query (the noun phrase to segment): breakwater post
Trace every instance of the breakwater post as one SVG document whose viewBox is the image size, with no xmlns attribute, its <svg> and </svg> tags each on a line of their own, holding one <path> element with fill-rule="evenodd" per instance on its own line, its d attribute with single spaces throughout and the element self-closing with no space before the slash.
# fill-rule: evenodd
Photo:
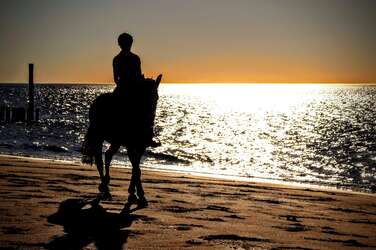
<svg viewBox="0 0 376 250">
<path fill-rule="evenodd" d="M 39 121 L 39 113 L 40 115 L 39 108 L 35 109 L 34 94 L 34 64 L 29 64 L 29 73 L 28 94 L 28 98 L 26 101 L 26 105 L 22 107 L 18 107 L 0 106 L 0 122 L 10 123 L 11 122 L 27 122 L 28 125 L 35 121 Z"/>
<path fill-rule="evenodd" d="M 27 118 L 27 122 L 30 122 L 34 120 L 34 64 L 30 63 L 32 64 L 29 64 L 29 82 L 28 101 Z"/>
</svg>

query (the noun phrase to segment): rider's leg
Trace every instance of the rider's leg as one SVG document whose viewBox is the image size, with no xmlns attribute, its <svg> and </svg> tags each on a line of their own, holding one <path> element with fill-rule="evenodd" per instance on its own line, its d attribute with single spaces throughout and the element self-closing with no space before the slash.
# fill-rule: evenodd
<svg viewBox="0 0 376 250">
<path fill-rule="evenodd" d="M 116 144 L 111 144 L 109 148 L 105 153 L 105 173 L 104 180 L 107 186 L 109 184 L 110 180 L 110 166 L 112 158 L 117 151 L 119 150 L 120 146 Z"/>
</svg>

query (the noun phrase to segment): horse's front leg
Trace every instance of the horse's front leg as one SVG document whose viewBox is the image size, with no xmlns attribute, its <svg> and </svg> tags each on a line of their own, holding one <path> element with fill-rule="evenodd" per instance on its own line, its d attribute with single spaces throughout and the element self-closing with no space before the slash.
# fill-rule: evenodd
<svg viewBox="0 0 376 250">
<path fill-rule="evenodd" d="M 144 192 L 141 181 L 141 173 L 140 164 L 141 158 L 145 150 L 145 148 L 131 148 L 133 149 L 127 148 L 129 158 L 131 162 L 132 166 L 132 175 L 128 190 L 129 194 L 128 201 L 131 204 L 137 203 L 139 205 L 137 206 L 145 207 L 148 205 L 147 201 L 144 195 Z M 137 198 L 135 194 L 135 193 L 137 189 L 137 193 L 138 199 Z"/>
</svg>

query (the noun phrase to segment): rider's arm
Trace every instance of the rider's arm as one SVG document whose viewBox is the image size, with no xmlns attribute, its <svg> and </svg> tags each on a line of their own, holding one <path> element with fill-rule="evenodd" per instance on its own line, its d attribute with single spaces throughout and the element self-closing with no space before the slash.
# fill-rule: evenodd
<svg viewBox="0 0 376 250">
<path fill-rule="evenodd" d="M 116 56 L 113 60 L 113 73 L 114 81 L 117 86 L 119 85 L 119 65 L 116 59 Z"/>
<path fill-rule="evenodd" d="M 136 63 L 135 72 L 136 79 L 142 79 L 145 77 L 142 74 L 141 65 L 141 61 L 139 57 L 137 55 L 136 59 Z"/>
</svg>

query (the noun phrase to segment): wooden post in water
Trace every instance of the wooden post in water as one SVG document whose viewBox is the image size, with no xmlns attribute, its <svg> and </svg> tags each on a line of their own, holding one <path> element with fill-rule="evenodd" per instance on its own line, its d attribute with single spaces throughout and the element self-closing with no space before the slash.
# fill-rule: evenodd
<svg viewBox="0 0 376 250">
<path fill-rule="evenodd" d="M 5 113 L 6 111 L 5 116 L 5 122 L 10 122 L 11 118 L 11 108 L 10 107 L 6 107 L 6 109 Z"/>
<path fill-rule="evenodd" d="M 30 122 L 34 120 L 34 77 L 33 79 L 34 71 L 34 64 L 29 64 L 29 83 L 28 100 L 28 104 L 27 117 L 27 121 Z"/>
</svg>

